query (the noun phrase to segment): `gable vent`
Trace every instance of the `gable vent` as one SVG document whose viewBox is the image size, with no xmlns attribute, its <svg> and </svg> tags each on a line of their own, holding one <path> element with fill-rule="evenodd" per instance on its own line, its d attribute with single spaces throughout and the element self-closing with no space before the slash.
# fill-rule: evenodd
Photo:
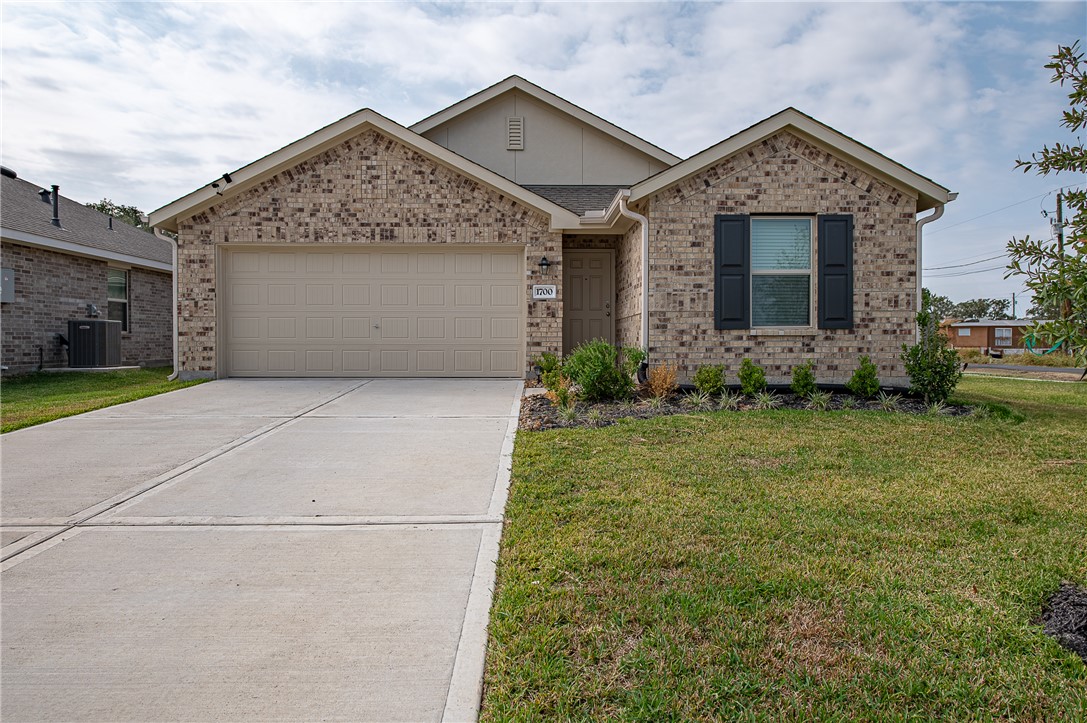
<svg viewBox="0 0 1087 723">
<path fill-rule="evenodd" d="M 524 150 L 524 117 L 507 117 L 507 150 L 513 150 L 517 151 Z"/>
</svg>

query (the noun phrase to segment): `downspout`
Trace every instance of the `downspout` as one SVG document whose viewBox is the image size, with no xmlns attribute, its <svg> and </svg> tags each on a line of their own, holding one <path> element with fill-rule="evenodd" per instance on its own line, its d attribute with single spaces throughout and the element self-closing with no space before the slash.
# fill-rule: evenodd
<svg viewBox="0 0 1087 723">
<path fill-rule="evenodd" d="M 157 226 L 154 230 L 155 236 L 170 243 L 172 251 L 172 352 L 173 373 L 166 379 L 171 382 L 179 377 L 179 363 L 178 320 L 178 246 L 176 240 L 163 233 Z"/>
<path fill-rule="evenodd" d="M 916 310 L 918 313 L 922 310 L 921 306 L 923 299 L 922 258 L 922 228 L 927 224 L 941 218 L 944 212 L 945 204 L 938 204 L 931 215 L 925 217 L 917 220 L 915 228 L 917 252 L 917 298 Z M 948 197 L 948 202 L 954 201 L 957 197 L 958 193 L 950 193 Z M 916 341 L 920 342 L 920 328 L 916 332 L 917 337 Z"/>
<path fill-rule="evenodd" d="M 642 347 L 645 353 L 645 358 L 640 367 L 638 373 L 640 381 L 648 368 L 649 356 L 649 223 L 646 217 L 630 210 L 627 205 L 627 200 L 630 196 L 630 190 L 620 190 L 619 201 L 619 210 L 622 216 L 629 218 L 638 222 L 641 229 L 642 251 L 641 257 L 642 267 L 642 287 L 641 340 Z"/>
</svg>

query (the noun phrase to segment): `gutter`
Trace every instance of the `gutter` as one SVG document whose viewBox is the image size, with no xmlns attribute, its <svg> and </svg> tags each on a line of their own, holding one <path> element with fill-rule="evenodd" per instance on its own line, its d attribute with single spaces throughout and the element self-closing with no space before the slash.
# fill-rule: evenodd
<svg viewBox="0 0 1087 723">
<path fill-rule="evenodd" d="M 921 312 L 921 307 L 923 296 L 922 261 L 922 230 L 925 225 L 941 218 L 944 212 L 945 204 L 938 204 L 931 215 L 927 216 L 916 221 L 917 267 L 917 312 Z M 947 202 L 955 201 L 959 193 L 949 193 Z M 920 342 L 920 328 L 916 333 L 917 337 L 916 341 Z"/>
<path fill-rule="evenodd" d="M 626 204 L 631 194 L 629 190 L 624 189 L 618 192 L 618 210 L 621 215 L 640 223 L 642 244 L 642 289 L 641 342 L 645 355 L 640 374 L 648 366 L 649 356 L 649 222 L 646 217 L 630 210 Z"/>
<path fill-rule="evenodd" d="M 172 293 L 171 297 L 172 305 L 172 356 L 173 372 L 168 376 L 167 381 L 172 381 L 178 378 L 180 370 L 179 365 L 178 307 L 178 245 L 176 240 L 163 233 L 159 228 L 155 226 L 154 231 L 155 236 L 170 243 L 172 251 Z"/>
</svg>

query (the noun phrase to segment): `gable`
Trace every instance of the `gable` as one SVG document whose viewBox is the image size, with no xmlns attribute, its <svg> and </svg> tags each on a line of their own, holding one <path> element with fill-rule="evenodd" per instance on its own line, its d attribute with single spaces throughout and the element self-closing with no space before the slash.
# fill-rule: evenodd
<svg viewBox="0 0 1087 723">
<path fill-rule="evenodd" d="M 606 122 L 575 117 L 542 98 L 515 87 L 450 117 L 436 125 L 419 124 L 415 127 L 425 137 L 519 184 L 536 185 L 631 185 L 668 168 L 673 157 L 658 151 L 655 155 L 635 147 L 610 131 Z M 508 122 L 510 118 L 523 118 L 523 150 L 509 150 L 508 145 Z"/>
</svg>

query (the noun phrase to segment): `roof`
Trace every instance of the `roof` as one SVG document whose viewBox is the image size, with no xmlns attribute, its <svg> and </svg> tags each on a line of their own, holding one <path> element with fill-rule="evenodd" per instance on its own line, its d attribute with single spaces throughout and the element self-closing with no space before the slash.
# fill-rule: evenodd
<svg viewBox="0 0 1087 723">
<path fill-rule="evenodd" d="M 681 159 L 659 147 L 546 90 L 517 75 L 513 75 L 410 126 L 410 130 L 423 134 L 504 94 L 516 89 L 596 129 L 618 141 L 634 148 L 662 163 L 670 166 L 678 163 Z"/>
<path fill-rule="evenodd" d="M 618 191 L 628 187 L 620 185 L 523 185 L 529 190 L 571 211 L 580 215 L 590 210 L 599 210 L 607 207 L 615 197 Z"/>
<path fill-rule="evenodd" d="M 567 209 L 422 136 L 368 108 L 360 110 L 214 181 L 181 198 L 150 213 L 151 225 L 176 232 L 179 220 L 190 217 L 246 190 L 284 170 L 335 146 L 371 128 L 408 146 L 420 153 L 549 216 L 553 230 L 578 226 L 577 216 Z M 231 178 L 229 182 L 224 182 L 227 175 Z"/>
<path fill-rule="evenodd" d="M 109 216 L 72 199 L 60 195 L 58 212 L 61 227 L 52 225 L 52 204 L 41 200 L 39 193 L 43 188 L 22 179 L 2 175 L 0 179 L 0 232 L 5 239 L 56 250 L 169 271 L 172 263 L 172 248 L 170 243 L 148 232 L 118 220 L 109 229 Z"/>
<path fill-rule="evenodd" d="M 947 326 L 958 328 L 961 327 L 1023 327 L 1039 323 L 1038 321 L 1029 319 L 1010 319 L 1000 320 L 983 319 L 979 320 L 966 320 L 947 324 Z"/>
<path fill-rule="evenodd" d="M 631 202 L 636 202 L 706 169 L 731 156 L 749 146 L 786 129 L 796 132 L 803 137 L 846 157 L 896 184 L 914 190 L 918 195 L 918 211 L 924 211 L 952 201 L 954 196 L 948 189 L 892 160 L 884 155 L 801 112 L 790 107 L 750 127 L 631 187 Z"/>
</svg>

